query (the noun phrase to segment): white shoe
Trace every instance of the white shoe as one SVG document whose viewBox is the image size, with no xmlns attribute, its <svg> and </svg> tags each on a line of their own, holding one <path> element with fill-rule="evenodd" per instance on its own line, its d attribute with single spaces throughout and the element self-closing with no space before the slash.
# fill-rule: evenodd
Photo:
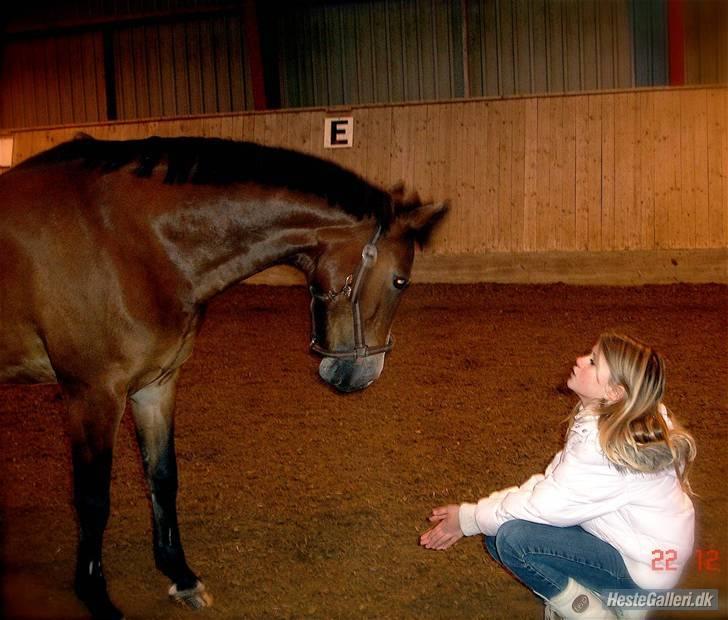
<svg viewBox="0 0 728 620">
<path fill-rule="evenodd" d="M 561 616 L 559 616 L 551 606 L 546 601 L 544 609 L 544 620 L 563 620 Z"/>
<path fill-rule="evenodd" d="M 564 620 L 607 620 L 618 618 L 611 610 L 606 607 L 597 595 L 569 577 L 568 585 L 564 590 L 546 603 L 545 618 L 549 620 L 560 618 Z"/>
</svg>

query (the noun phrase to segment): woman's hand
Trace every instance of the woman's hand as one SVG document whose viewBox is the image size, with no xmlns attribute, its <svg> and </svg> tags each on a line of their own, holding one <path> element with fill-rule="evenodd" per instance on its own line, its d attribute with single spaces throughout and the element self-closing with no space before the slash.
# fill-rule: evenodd
<svg viewBox="0 0 728 620">
<path fill-rule="evenodd" d="M 428 549 L 443 550 L 449 548 L 463 536 L 459 521 L 459 505 L 448 505 L 433 509 L 431 514 L 428 518 L 429 521 L 436 524 L 420 536 L 420 544 Z"/>
</svg>

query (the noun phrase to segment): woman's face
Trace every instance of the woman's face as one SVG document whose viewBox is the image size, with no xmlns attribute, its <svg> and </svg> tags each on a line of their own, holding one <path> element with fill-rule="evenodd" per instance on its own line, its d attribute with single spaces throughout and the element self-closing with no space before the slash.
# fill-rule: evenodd
<svg viewBox="0 0 728 620">
<path fill-rule="evenodd" d="M 609 388 L 610 370 L 603 355 L 595 345 L 588 354 L 578 357 L 566 385 L 579 397 L 584 407 L 596 404 L 604 400 L 610 400 Z"/>
</svg>

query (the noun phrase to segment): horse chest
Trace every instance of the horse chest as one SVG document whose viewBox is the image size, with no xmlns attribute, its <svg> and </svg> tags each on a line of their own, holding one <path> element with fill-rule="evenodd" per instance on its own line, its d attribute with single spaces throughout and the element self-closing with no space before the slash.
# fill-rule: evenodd
<svg viewBox="0 0 728 620">
<path fill-rule="evenodd" d="M 166 366 L 169 371 L 175 370 L 185 363 L 192 353 L 194 345 L 194 342 L 197 331 L 196 329 L 185 332 L 171 360 Z"/>
<path fill-rule="evenodd" d="M 143 375 L 137 383 L 142 386 L 157 382 L 163 384 L 180 367 L 184 364 L 191 355 L 193 351 L 195 339 L 202 320 L 200 313 L 195 313 L 188 321 L 186 326 L 179 336 L 160 351 L 156 356 L 156 360 L 151 366 L 150 370 Z"/>
</svg>

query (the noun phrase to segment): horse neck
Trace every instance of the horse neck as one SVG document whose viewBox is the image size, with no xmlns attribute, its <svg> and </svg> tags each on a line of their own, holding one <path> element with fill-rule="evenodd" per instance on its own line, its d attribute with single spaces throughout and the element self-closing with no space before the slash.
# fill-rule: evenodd
<svg viewBox="0 0 728 620">
<path fill-rule="evenodd" d="M 287 263 L 304 271 L 311 262 L 306 256 L 312 255 L 318 244 L 317 231 L 325 226 L 352 226 L 353 218 L 339 210 L 320 204 L 303 202 L 279 193 L 236 196 L 229 194 L 213 199 L 200 200 L 200 205 L 171 211 L 157 219 L 155 226 L 170 259 L 188 282 L 195 303 L 203 303 L 233 284 L 273 265 Z"/>
</svg>

